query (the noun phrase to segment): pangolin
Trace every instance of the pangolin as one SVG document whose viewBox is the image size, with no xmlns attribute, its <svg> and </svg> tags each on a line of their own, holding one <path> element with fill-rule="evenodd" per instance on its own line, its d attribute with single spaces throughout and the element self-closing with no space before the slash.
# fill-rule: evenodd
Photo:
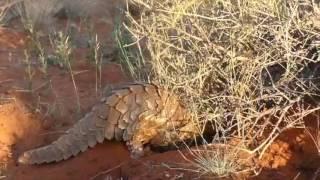
<svg viewBox="0 0 320 180">
<path fill-rule="evenodd" d="M 143 145 L 150 144 L 164 146 L 176 141 L 192 138 L 198 132 L 196 126 L 193 122 L 190 114 L 175 95 L 167 90 L 154 84 L 144 83 L 128 83 L 109 90 L 99 102 L 93 106 L 92 110 L 88 113 L 63 135 L 51 144 L 24 152 L 18 159 L 18 162 L 22 164 L 38 164 L 56 162 L 69 159 L 69 158 L 87 150 L 89 147 L 93 147 L 98 143 L 102 143 L 105 139 L 110 140 L 125 141 L 130 152 L 131 156 L 137 158 L 143 155 Z"/>
</svg>

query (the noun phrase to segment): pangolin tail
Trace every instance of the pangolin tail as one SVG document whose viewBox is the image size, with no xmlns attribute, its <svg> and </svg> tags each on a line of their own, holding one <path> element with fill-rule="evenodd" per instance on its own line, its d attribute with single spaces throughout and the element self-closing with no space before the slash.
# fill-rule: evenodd
<svg viewBox="0 0 320 180">
<path fill-rule="evenodd" d="M 78 153 L 86 151 L 90 147 L 94 147 L 98 143 L 103 143 L 105 136 L 104 132 L 105 130 L 106 119 L 99 117 L 95 112 L 89 112 L 86 116 L 79 120 L 76 124 L 57 140 L 46 146 L 24 152 L 18 159 L 18 162 L 22 164 L 38 164 L 56 162 L 67 159 L 78 154 Z M 97 109 L 105 108 L 101 105 Z"/>
</svg>

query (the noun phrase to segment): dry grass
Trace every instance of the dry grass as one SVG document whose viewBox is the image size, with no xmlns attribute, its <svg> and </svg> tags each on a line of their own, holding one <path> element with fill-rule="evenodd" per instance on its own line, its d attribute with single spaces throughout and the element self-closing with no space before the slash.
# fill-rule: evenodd
<svg viewBox="0 0 320 180">
<path fill-rule="evenodd" d="M 220 147 L 213 149 L 209 150 L 211 149 L 193 151 L 194 160 L 193 163 L 200 175 L 200 177 L 203 175 L 214 174 L 218 176 L 218 177 L 222 177 L 238 172 L 242 170 L 243 165 L 236 160 L 240 158 L 239 155 L 239 151 L 241 150 L 235 151 L 235 149 L 230 146 L 223 146 L 225 147 Z"/>
<path fill-rule="evenodd" d="M 34 27 L 43 26 L 41 27 L 49 26 L 53 27 L 51 26 L 55 24 L 55 16 L 64 12 L 67 17 L 72 18 L 78 18 L 76 17 L 84 18 L 88 17 L 90 13 L 95 6 L 100 0 L 87 1 L 83 0 L 6 0 L 0 3 L 0 21 L 4 20 L 5 23 L 7 23 L 11 20 L 16 17 L 20 17 L 26 27 L 30 26 Z M 48 29 L 51 31 L 53 29 Z"/>
<path fill-rule="evenodd" d="M 6 1 L 2 1 L 1 3 L 0 1 L 0 26 L 3 26 L 5 23 L 5 18 L 7 10 L 10 5 L 10 3 Z"/>
<path fill-rule="evenodd" d="M 5 162 L 0 162 L 0 180 L 8 178 L 6 176 L 7 167 L 7 163 Z M 1 152 L 1 148 L 0 150 Z"/>
<path fill-rule="evenodd" d="M 62 4 L 61 0 L 24 0 L 16 8 L 24 23 L 31 24 L 32 26 L 43 25 L 48 25 L 53 24 L 53 17 L 57 12 L 63 8 L 63 4 Z"/>
<path fill-rule="evenodd" d="M 317 150 L 318 156 L 320 156 L 320 126 L 319 115 L 317 114 L 315 114 L 316 118 L 316 126 L 312 128 L 308 127 L 305 128 L 305 132 L 311 139 L 315 146 Z M 317 180 L 320 174 L 320 167 L 318 167 L 314 174 L 312 178 L 312 180 Z"/>
<path fill-rule="evenodd" d="M 5 14 L 7 23 L 13 19 L 11 18 L 19 17 L 24 28 L 29 33 L 29 37 L 31 40 L 28 49 L 25 53 L 26 57 L 26 72 L 29 86 L 28 89 L 32 89 L 32 79 L 33 75 L 31 66 L 32 60 L 28 59 L 35 56 L 40 65 L 40 69 L 45 75 L 49 84 L 50 82 L 47 72 L 49 65 L 57 65 L 62 68 L 68 69 L 73 83 L 77 100 L 77 109 L 80 113 L 80 103 L 77 86 L 74 79 L 74 73 L 71 64 L 71 54 L 73 50 L 73 45 L 70 38 L 69 25 L 65 28 L 66 32 L 62 32 L 56 25 L 55 20 L 57 20 L 56 16 L 64 11 L 67 18 L 69 20 L 74 17 L 78 17 L 82 20 L 86 18 L 89 12 L 99 0 L 95 0 L 90 2 L 82 0 L 7 0 L 8 4 L 10 5 Z M 47 35 L 49 37 L 53 52 L 46 48 L 43 41 L 40 41 Z"/>
<path fill-rule="evenodd" d="M 8 163 L 7 165 L 8 158 L 11 158 L 12 156 L 11 152 L 9 148 L 10 147 L 5 146 L 2 144 L 0 144 L 0 154 L 2 155 L 1 158 L 2 161 L 0 161 L 0 180 L 8 178 L 6 177 L 6 173 L 8 169 Z M 5 157 L 6 155 L 8 157 Z M 5 156 L 3 156 L 4 154 Z"/>
<path fill-rule="evenodd" d="M 308 104 L 317 97 L 319 72 L 320 30 L 319 22 L 315 21 L 315 17 L 319 16 L 318 4 L 312 1 L 254 0 L 192 0 L 188 1 L 180 0 L 132 0 L 130 7 L 135 7 L 125 11 L 125 22 L 120 25 L 116 32 L 118 45 L 124 66 L 135 79 L 154 82 L 170 88 L 177 93 L 194 114 L 200 125 L 209 124 L 216 130 L 223 133 L 226 139 L 237 137 L 241 139 L 244 147 L 253 153 L 257 153 L 261 155 L 274 139 L 285 129 L 292 127 L 303 127 L 303 117 L 317 110 Z M 138 8 L 139 13 L 135 12 Z"/>
</svg>

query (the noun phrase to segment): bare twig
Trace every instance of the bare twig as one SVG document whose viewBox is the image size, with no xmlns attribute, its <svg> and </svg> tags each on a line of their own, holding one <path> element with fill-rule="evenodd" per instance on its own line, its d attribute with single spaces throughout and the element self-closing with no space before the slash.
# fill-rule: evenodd
<svg viewBox="0 0 320 180">
<path fill-rule="evenodd" d="M 102 175 L 107 174 L 119 168 L 124 164 L 126 163 L 124 162 L 123 162 L 119 164 L 118 165 L 104 171 L 102 171 L 98 173 L 92 177 L 90 177 L 90 180 L 94 180 L 98 177 Z"/>
</svg>

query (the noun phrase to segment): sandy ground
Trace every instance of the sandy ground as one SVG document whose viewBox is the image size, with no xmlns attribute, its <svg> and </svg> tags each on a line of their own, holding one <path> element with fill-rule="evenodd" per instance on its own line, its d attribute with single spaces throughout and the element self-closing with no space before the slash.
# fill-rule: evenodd
<svg viewBox="0 0 320 180">
<path fill-rule="evenodd" d="M 32 66 L 33 74 L 32 82 L 28 80 L 26 73 L 26 67 L 24 63 L 24 50 L 28 45 L 29 40 L 17 24 L 11 28 L 0 28 L 0 154 L 0 179 L 25 180 L 34 180 L 41 179 L 46 180 L 57 179 L 61 180 L 114 179 L 173 179 L 192 179 L 199 176 L 195 173 L 186 170 L 185 166 L 190 167 L 190 163 L 183 158 L 178 151 L 170 151 L 162 153 L 155 153 L 138 160 L 133 160 L 129 156 L 126 146 L 120 142 L 105 142 L 69 160 L 60 163 L 36 166 L 18 165 L 16 161 L 19 154 L 26 150 L 50 143 L 76 122 L 81 116 L 85 114 L 99 97 L 99 93 L 96 92 L 96 68 L 86 60 L 88 49 L 81 47 L 74 49 L 73 57 L 74 61 L 72 68 L 75 74 L 75 79 L 79 94 L 81 106 L 81 112 L 77 112 L 77 103 L 73 85 L 70 75 L 67 71 L 56 66 L 50 66 L 48 70 L 49 83 L 46 77 L 36 66 Z M 260 175 L 250 179 L 312 179 L 316 171 L 320 166 L 320 160 L 315 147 L 309 136 L 300 129 L 292 129 L 283 133 L 270 147 L 260 161 L 256 163 L 262 167 Z M 117 15 L 115 10 L 116 0 L 106 6 L 110 17 L 104 21 L 96 21 L 95 27 L 100 39 L 104 39 L 108 52 L 112 52 L 113 46 L 111 36 L 113 28 L 113 18 Z M 102 66 L 101 85 L 115 84 L 120 82 L 129 81 L 118 64 L 109 61 Z M 34 91 L 29 92 L 30 82 Z M 59 25 L 63 26 L 67 22 L 61 21 Z M 307 121 L 313 122 L 312 116 Z M 183 166 L 177 166 L 180 162 Z"/>
</svg>

